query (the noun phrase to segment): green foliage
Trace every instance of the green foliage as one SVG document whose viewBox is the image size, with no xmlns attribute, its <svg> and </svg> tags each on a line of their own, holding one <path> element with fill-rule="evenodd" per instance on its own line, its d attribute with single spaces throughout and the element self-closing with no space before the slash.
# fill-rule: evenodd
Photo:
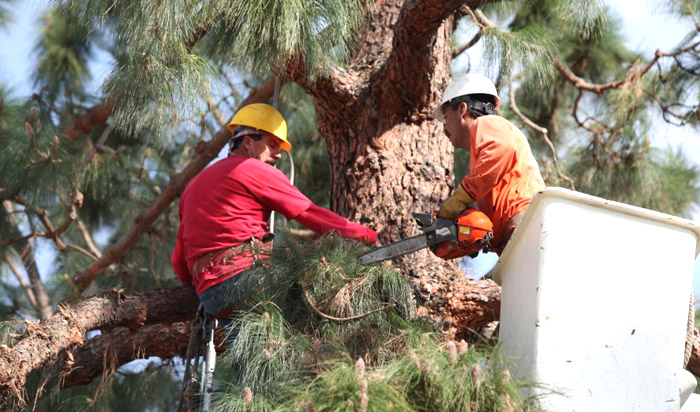
<svg viewBox="0 0 700 412">
<path fill-rule="evenodd" d="M 0 29 L 2 29 L 10 23 L 11 19 L 10 15 L 10 11 L 8 9 L 8 5 L 11 3 L 15 2 L 17 0 L 3 0 L 1 1 L 0 2 Z"/>
<path fill-rule="evenodd" d="M 394 337 L 404 325 L 401 318 L 410 318 L 415 314 L 409 286 L 397 271 L 377 265 L 364 267 L 357 262 L 357 255 L 367 248 L 359 243 L 334 236 L 325 236 L 315 241 L 287 235 L 283 237 L 282 244 L 275 247 L 270 262 L 252 269 L 267 279 L 264 293 L 277 302 L 279 306 L 263 302 L 251 312 L 236 318 L 232 327 L 237 337 L 226 357 L 239 371 L 238 382 L 243 386 L 248 386 L 257 392 L 274 380 L 281 381 L 294 378 L 304 357 L 314 345 L 312 341 L 319 338 L 326 348 L 347 348 L 348 356 L 341 352 L 332 356 L 351 357 L 373 352 L 375 358 L 367 361 L 379 362 L 388 357 L 386 342 Z"/>
<path fill-rule="evenodd" d="M 531 385 L 527 383 L 519 383 L 512 381 L 506 364 L 498 357 L 498 348 L 478 347 L 467 347 L 465 343 L 446 342 L 426 336 L 420 345 L 411 350 L 389 368 L 390 378 L 404 383 L 403 392 L 416 411 L 501 411 L 514 410 L 523 411 L 536 410 L 533 399 L 525 398 L 520 390 Z"/>
<path fill-rule="evenodd" d="M 305 93 L 294 83 L 288 83 L 282 89 L 280 96 L 280 109 L 288 123 L 288 136 L 293 146 L 292 156 L 294 161 L 294 184 L 317 205 L 328 208 L 330 184 L 328 176 L 330 165 L 325 140 L 319 135 L 314 105 L 310 96 Z M 282 161 L 278 163 L 280 168 L 290 177 L 291 171 L 289 156 L 284 154 Z"/>
<path fill-rule="evenodd" d="M 106 85 L 106 90 L 119 103 L 114 114 L 114 123 L 131 135 L 148 130 L 158 130 L 164 126 L 174 127 L 194 110 L 197 98 L 204 96 L 209 92 L 208 76 L 214 74 L 206 60 L 189 52 L 184 44 L 170 37 L 165 37 L 148 45 L 138 45 L 145 47 L 130 52 L 120 63 L 113 73 Z"/>
<path fill-rule="evenodd" d="M 156 131 L 179 124 L 187 116 L 197 112 L 202 101 L 218 87 L 211 81 L 217 77 L 209 62 L 231 65 L 257 76 L 269 76 L 276 69 L 294 63 L 305 73 L 311 74 L 341 60 L 348 49 L 351 35 L 358 24 L 364 10 L 365 0 L 353 0 L 349 2 L 323 1 L 249 1 L 165 2 L 135 1 L 115 7 L 111 1 L 92 0 L 85 2 L 66 1 L 64 14 L 71 16 L 78 26 L 91 29 L 104 28 L 111 32 L 119 46 L 113 50 L 118 63 L 106 81 L 106 90 L 115 101 L 114 125 L 132 136 L 147 129 Z M 193 52 L 196 43 L 199 55 Z"/>
<path fill-rule="evenodd" d="M 555 54 L 555 50 L 549 38 L 535 28 L 527 27 L 518 32 L 509 32 L 496 28 L 490 28 L 484 29 L 484 57 L 486 66 L 492 72 L 498 73 L 497 84 L 502 86 L 509 83 L 514 73 L 520 70 L 526 70 L 529 75 L 527 82 L 528 86 L 535 88 L 544 86 L 550 82 L 554 72 L 551 62 Z"/>
<path fill-rule="evenodd" d="M 360 370 L 362 363 L 358 367 L 350 361 L 328 362 L 313 381 L 297 382 L 297 387 L 291 390 L 288 399 L 272 410 L 281 412 L 305 410 L 324 411 L 390 411 L 394 410 L 411 411 L 411 406 L 401 392 L 400 386 L 395 384 L 385 369 L 372 371 L 368 370 Z"/>
<path fill-rule="evenodd" d="M 562 20 L 566 25 L 562 27 L 563 31 L 571 33 L 585 39 L 595 38 L 600 33 L 601 27 L 604 27 L 607 19 L 606 11 L 602 0 L 578 0 L 580 1 L 555 2 L 555 11 L 556 15 L 561 16 Z"/>
<path fill-rule="evenodd" d="M 651 153 L 639 157 L 637 153 L 646 151 L 631 147 L 629 152 L 618 157 L 610 157 L 603 148 L 592 145 L 571 155 L 576 160 L 570 165 L 570 169 L 580 191 L 604 198 L 656 210 L 675 215 L 690 216 L 693 205 L 700 201 L 700 177 L 696 166 L 691 166 L 680 151 L 647 149 Z"/>
<path fill-rule="evenodd" d="M 210 77 L 214 76 L 214 72 L 208 62 L 200 56 L 191 53 L 192 44 L 206 27 L 201 25 L 201 5 L 190 2 L 165 2 L 135 1 L 115 7 L 113 2 L 95 0 L 84 2 L 65 1 L 61 6 L 61 13 L 71 17 L 72 22 L 90 32 L 100 29 L 110 33 L 117 45 L 112 50 L 117 62 L 105 85 L 106 92 L 112 97 L 115 107 L 113 125 L 131 136 L 137 136 L 145 130 L 159 130 L 173 127 L 181 122 L 183 118 L 196 111 L 199 103 L 211 90 Z"/>
<path fill-rule="evenodd" d="M 512 380 L 506 366 L 498 357 L 497 350 L 493 348 L 470 347 L 465 343 L 445 342 L 438 335 L 420 334 L 413 346 L 405 348 L 383 363 L 373 366 L 367 366 L 362 358 L 354 362 L 350 358 L 329 360 L 298 376 L 270 382 L 274 390 L 260 393 L 251 390 L 249 400 L 245 401 L 244 390 L 234 389 L 216 399 L 214 410 L 218 412 L 249 411 L 271 411 L 280 412 L 306 410 L 323 411 L 457 411 L 538 411 L 535 399 L 525 397 L 520 391 L 532 385 Z"/>
<path fill-rule="evenodd" d="M 212 20 L 211 35 L 217 39 L 209 53 L 213 56 L 219 56 L 224 62 L 234 61 L 236 65 L 258 76 L 265 76 L 291 63 L 296 65 L 303 64 L 300 68 L 304 73 L 311 74 L 329 67 L 331 62 L 338 62 L 344 57 L 350 46 L 351 36 L 358 25 L 368 2 L 364 0 L 351 0 L 340 2 L 329 0 L 310 1 L 298 0 L 236 0 L 232 1 L 212 1 L 205 9 Z"/>
<path fill-rule="evenodd" d="M 73 92 L 80 91 L 84 82 L 89 76 L 87 62 L 91 57 L 91 49 L 89 41 L 89 29 L 67 18 L 61 14 L 56 12 L 45 15 L 46 22 L 39 45 L 34 49 L 39 59 L 37 70 L 35 74 L 36 83 L 40 85 L 47 85 L 51 87 L 52 94 L 58 95 L 62 92 Z"/>
<path fill-rule="evenodd" d="M 360 411 L 479 411 L 535 410 L 534 401 L 523 397 L 519 390 L 530 385 L 511 381 L 504 365 L 494 348 L 469 347 L 465 342 L 457 343 L 446 340 L 415 318 L 410 289 L 405 279 L 392 268 L 380 265 L 362 266 L 357 263 L 357 255 L 367 249 L 360 244 L 334 236 L 326 236 L 314 241 L 286 235 L 273 251 L 272 260 L 253 269 L 267 278 L 265 290 L 278 304 L 266 299 L 235 319 L 229 330 L 229 348 L 224 356 L 231 369 L 233 380 L 226 393 L 217 397 L 214 411 L 296 411 L 300 410 L 331 411 L 351 410 Z M 291 287 L 288 293 L 272 293 L 287 287 Z M 369 316 L 354 318 L 363 312 Z"/>
<path fill-rule="evenodd" d="M 54 135 L 51 122 L 47 114 L 28 102 L 22 105 L 8 103 L 0 112 L 0 141 L 6 149 L 0 153 L 0 185 L 5 191 L 6 196 L 21 193 L 33 200 L 29 202 L 45 206 L 55 198 L 57 187 L 66 187 L 72 175 L 77 154 L 69 152 L 66 147 L 59 145 L 58 138 Z"/>
</svg>

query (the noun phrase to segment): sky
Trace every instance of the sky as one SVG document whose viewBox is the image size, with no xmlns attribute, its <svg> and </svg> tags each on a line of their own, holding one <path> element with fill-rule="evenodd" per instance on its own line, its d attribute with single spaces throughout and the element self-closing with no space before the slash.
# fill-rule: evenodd
<svg viewBox="0 0 700 412">
<path fill-rule="evenodd" d="M 32 51 L 42 22 L 36 20 L 39 13 L 49 2 L 42 0 L 19 1 L 10 7 L 13 17 L 13 22 L 7 29 L 0 29 L 0 83 L 9 86 L 11 92 L 15 97 L 28 96 L 33 92 L 31 73 L 36 58 Z M 651 57 L 656 49 L 671 50 L 688 31 L 689 26 L 681 24 L 674 18 L 663 12 L 660 1 L 638 0 L 605 0 L 606 4 L 618 13 L 622 19 L 627 47 Z M 689 160 L 700 166 L 700 137 L 689 135 L 692 131 L 665 126 L 660 119 L 655 119 L 657 140 L 653 143 L 660 145 L 670 144 L 674 147 L 680 147 Z M 465 261 L 464 265 L 477 278 L 495 264 L 496 258 L 492 253 L 475 261 Z M 91 68 L 99 77 L 110 71 L 109 61 L 100 60 Z M 696 296 L 700 296 L 700 259 L 696 259 L 694 279 L 693 283 Z M 700 207 L 692 217 L 696 222 L 700 221 Z M 45 274 L 49 267 L 40 264 L 40 272 Z M 49 246 L 39 250 L 49 254 Z M 94 86 L 99 88 L 99 81 L 95 80 Z"/>
</svg>

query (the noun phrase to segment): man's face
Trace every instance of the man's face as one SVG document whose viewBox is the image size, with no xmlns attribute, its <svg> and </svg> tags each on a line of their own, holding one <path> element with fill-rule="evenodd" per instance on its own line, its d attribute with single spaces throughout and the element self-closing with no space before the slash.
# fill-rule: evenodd
<svg viewBox="0 0 700 412">
<path fill-rule="evenodd" d="M 277 160 L 281 159 L 279 140 L 274 136 L 268 133 L 261 131 L 260 134 L 262 138 L 258 140 L 249 139 L 250 146 L 248 152 L 250 156 L 264 162 L 274 166 Z"/>
<path fill-rule="evenodd" d="M 443 115 L 445 117 L 444 130 L 446 135 L 455 148 L 469 148 L 469 128 L 468 126 L 469 120 L 472 120 L 468 113 L 466 103 L 461 103 L 456 107 L 446 104 L 442 107 Z"/>
</svg>

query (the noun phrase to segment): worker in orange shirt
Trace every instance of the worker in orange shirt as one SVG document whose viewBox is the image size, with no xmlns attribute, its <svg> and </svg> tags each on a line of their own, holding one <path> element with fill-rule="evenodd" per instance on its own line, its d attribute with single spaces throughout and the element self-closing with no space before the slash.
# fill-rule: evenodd
<svg viewBox="0 0 700 412">
<path fill-rule="evenodd" d="M 490 218 L 493 224 L 493 250 L 500 254 L 520 221 L 533 196 L 545 187 L 537 162 L 525 137 L 519 129 L 506 119 L 495 114 L 500 101 L 493 82 L 481 75 L 468 73 L 453 80 L 445 90 L 441 104 L 434 110 L 433 117 L 444 123 L 445 133 L 455 148 L 469 148 L 470 158 L 470 170 L 453 193 L 442 205 L 437 216 L 454 220 L 471 203 L 476 201 L 478 208 Z"/>
</svg>

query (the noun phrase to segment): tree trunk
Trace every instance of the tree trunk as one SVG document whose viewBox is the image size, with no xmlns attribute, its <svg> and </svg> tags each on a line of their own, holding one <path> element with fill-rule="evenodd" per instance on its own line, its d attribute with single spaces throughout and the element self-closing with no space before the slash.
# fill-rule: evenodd
<svg viewBox="0 0 700 412">
<path fill-rule="evenodd" d="M 363 223 L 377 231 L 381 242 L 387 243 L 418 234 L 411 213 L 433 211 L 451 193 L 453 179 L 453 148 L 444 135 L 442 125 L 431 118 L 431 112 L 439 103 L 442 92 L 450 77 L 451 39 L 454 22 L 453 14 L 462 2 L 450 1 L 417 2 L 401 0 L 386 0 L 376 2 L 361 32 L 357 50 L 347 71 L 338 69 L 310 84 L 301 79 L 294 79 L 313 96 L 321 135 L 327 143 L 331 167 L 331 208 L 339 214 Z M 452 268 L 428 254 L 424 253 L 409 256 L 399 261 L 402 271 L 416 284 L 421 273 L 429 272 L 438 278 L 445 268 Z"/>
</svg>

